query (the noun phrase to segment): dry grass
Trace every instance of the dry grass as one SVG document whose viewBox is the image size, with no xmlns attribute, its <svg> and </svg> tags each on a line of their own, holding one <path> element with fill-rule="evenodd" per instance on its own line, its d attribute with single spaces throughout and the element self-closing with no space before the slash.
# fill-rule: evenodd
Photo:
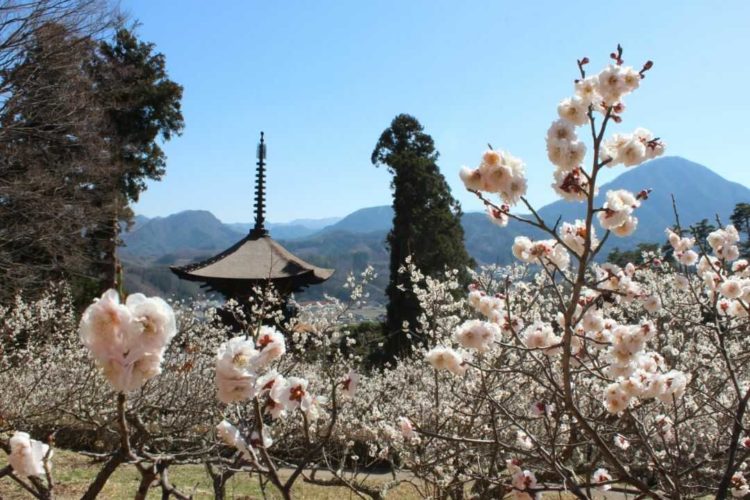
<svg viewBox="0 0 750 500">
<path fill-rule="evenodd" d="M 57 485 L 55 489 L 57 499 L 75 499 L 80 498 L 102 464 L 92 463 L 90 459 L 75 453 L 57 449 L 53 461 L 53 474 Z M 181 465 L 170 467 L 170 481 L 184 493 L 193 494 L 194 499 L 209 499 L 213 497 L 210 479 L 201 465 Z M 137 488 L 140 477 L 135 467 L 126 465 L 119 468 L 110 479 L 99 498 L 106 499 L 123 499 L 132 498 Z M 310 485 L 298 480 L 293 491 L 294 498 L 317 500 L 333 499 L 340 500 L 359 498 L 346 488 Z M 250 499 L 263 498 L 257 478 L 238 474 L 229 481 L 226 490 L 228 499 Z M 31 498 L 13 481 L 7 477 L 0 480 L 0 499 L 5 500 Z M 403 485 L 389 493 L 389 498 L 410 500 L 421 498 L 409 485 Z M 160 490 L 154 488 L 148 499 L 160 499 Z M 269 490 L 267 498 L 281 498 Z M 380 480 L 372 479 L 374 485 Z"/>
</svg>

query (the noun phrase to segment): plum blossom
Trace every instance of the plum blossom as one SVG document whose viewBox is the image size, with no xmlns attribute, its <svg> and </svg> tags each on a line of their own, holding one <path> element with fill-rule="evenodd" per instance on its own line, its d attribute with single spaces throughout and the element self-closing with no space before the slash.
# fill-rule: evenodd
<svg viewBox="0 0 750 500">
<path fill-rule="evenodd" d="M 307 390 L 309 382 L 305 379 L 297 377 L 290 377 L 285 379 L 283 384 L 276 384 L 271 388 L 270 395 L 271 399 L 283 406 L 287 410 L 293 410 L 301 407 L 304 410 L 309 407 L 310 399 Z"/>
<path fill-rule="evenodd" d="M 255 348 L 253 341 L 243 336 L 239 336 L 231 339 L 220 346 L 217 353 L 215 374 L 218 391 L 218 399 L 224 403 L 228 403 L 250 399 L 255 396 L 257 375 L 255 369 L 255 364 L 260 354 Z"/>
<path fill-rule="evenodd" d="M 586 243 L 586 239 L 587 233 L 585 221 L 578 219 L 572 224 L 565 222 L 563 223 L 560 231 L 560 235 L 562 239 L 569 248 L 579 256 L 583 255 Z M 592 225 L 589 245 L 589 249 L 596 248 L 598 241 L 593 227 Z"/>
<path fill-rule="evenodd" d="M 506 227 L 509 221 L 509 217 L 507 213 L 507 209 L 504 211 L 495 207 L 491 206 L 487 206 L 486 212 L 489 220 L 494 224 L 500 227 Z"/>
<path fill-rule="evenodd" d="M 487 352 L 491 347 L 496 338 L 499 338 L 501 334 L 498 327 L 494 324 L 477 320 L 469 320 L 463 324 L 455 331 L 454 336 L 455 341 L 465 348 L 475 349 L 480 352 Z"/>
<path fill-rule="evenodd" d="M 96 359 L 104 359 L 121 356 L 128 343 L 128 337 L 133 334 L 135 321 L 129 308 L 125 305 L 120 303 L 119 295 L 116 290 L 110 289 L 86 309 L 82 316 L 79 331 L 82 342 L 91 352 Z"/>
<path fill-rule="evenodd" d="M 157 297 L 147 297 L 142 294 L 131 294 L 124 305 L 120 303 L 119 294 L 111 288 L 84 311 L 79 327 L 79 333 L 82 343 L 87 347 L 101 369 L 103 374 L 115 390 L 123 392 L 135 390 L 160 373 L 164 350 L 176 333 L 176 323 L 173 310 L 166 302 Z"/>
<path fill-rule="evenodd" d="M 500 196 L 507 205 L 515 205 L 526 192 L 527 188 L 527 182 L 525 178 L 525 168 L 522 161 L 505 152 L 492 150 L 488 150 L 484 154 L 479 167 L 473 170 L 464 167 L 459 174 L 467 189 L 496 193 Z"/>
<path fill-rule="evenodd" d="M 743 472 L 739 471 L 734 473 L 730 481 L 731 485 L 731 493 L 734 498 L 742 498 L 747 496 L 750 492 L 750 486 L 744 476 Z"/>
<path fill-rule="evenodd" d="M 256 343 L 259 353 L 254 362 L 256 369 L 260 369 L 279 358 L 286 352 L 286 348 L 284 336 L 274 328 L 269 326 L 263 325 L 260 329 Z"/>
<path fill-rule="evenodd" d="M 426 353 L 424 358 L 437 370 L 446 370 L 456 375 L 463 375 L 467 368 L 463 358 L 458 352 L 450 348 L 441 346 L 437 346 Z"/>
<path fill-rule="evenodd" d="M 512 495 L 517 500 L 529 500 L 538 498 L 538 494 L 532 492 L 538 485 L 537 479 L 533 472 L 526 470 L 522 470 L 518 467 L 514 465 L 513 468 L 508 467 L 512 475 L 511 478 L 511 484 L 514 489 Z M 530 490 L 533 494 L 528 494 Z"/>
<path fill-rule="evenodd" d="M 548 240 L 533 241 L 523 235 L 515 238 L 512 248 L 513 255 L 518 259 L 527 263 L 540 263 L 545 266 L 551 266 L 563 270 L 567 269 L 570 261 L 570 257 L 566 249 L 555 240 L 552 239 Z"/>
<path fill-rule="evenodd" d="M 250 448 L 239 430 L 229 422 L 226 420 L 222 420 L 216 427 L 217 436 L 226 444 L 240 451 L 247 459 L 255 461 L 255 452 Z"/>
<path fill-rule="evenodd" d="M 354 371 L 355 370 L 350 370 L 345 378 L 342 383 L 343 388 L 346 395 L 351 398 L 355 395 L 360 378 L 359 374 Z"/>
<path fill-rule="evenodd" d="M 614 437 L 614 445 L 623 450 L 627 450 L 630 446 L 630 442 L 627 438 L 620 434 L 616 434 Z"/>
<path fill-rule="evenodd" d="M 578 126 L 588 123 L 588 107 L 589 103 L 584 99 L 577 96 L 564 99 L 559 104 L 557 110 L 560 118 Z"/>
<path fill-rule="evenodd" d="M 399 417 L 398 422 L 402 435 L 406 439 L 411 439 L 416 436 L 413 425 L 409 419 L 405 417 Z"/>
<path fill-rule="evenodd" d="M 567 201 L 576 201 L 580 202 L 586 200 L 590 190 L 590 186 L 588 178 L 584 175 L 583 170 L 579 168 L 574 168 L 571 170 L 556 169 L 554 176 L 555 182 L 551 185 L 557 194 Z M 594 195 L 599 191 L 596 187 Z"/>
<path fill-rule="evenodd" d="M 605 491 L 611 489 L 611 484 L 605 484 L 612 481 L 612 477 L 607 470 L 603 468 L 598 468 L 592 475 L 592 482 L 595 484 L 600 485 L 598 488 Z"/>
<path fill-rule="evenodd" d="M 639 165 L 645 161 L 661 156 L 665 150 L 665 146 L 663 142 L 653 138 L 653 134 L 649 131 L 642 128 L 638 128 L 631 134 L 615 134 L 609 139 L 603 143 L 601 153 L 602 159 L 608 159 L 607 167 L 613 167 L 619 164 L 629 167 Z"/>
<path fill-rule="evenodd" d="M 575 82 L 575 94 L 585 105 L 596 104 L 602 99 L 599 93 L 598 76 L 590 76 L 583 79 L 581 79 Z"/>
<path fill-rule="evenodd" d="M 626 230 L 633 226 L 632 215 L 634 209 L 640 207 L 640 201 L 630 192 L 626 190 L 612 190 L 607 192 L 606 199 L 602 209 L 597 215 L 601 226 L 605 229 L 612 230 L 620 226 L 628 224 L 629 226 Z"/>
<path fill-rule="evenodd" d="M 32 476 L 43 476 L 45 473 L 44 463 L 49 451 L 49 457 L 53 456 L 48 445 L 39 441 L 31 439 L 29 434 L 17 430 L 9 440 L 10 452 L 8 460 L 14 472 L 18 475 L 23 477 Z"/>
<path fill-rule="evenodd" d="M 273 444 L 273 440 L 270 435 L 269 426 L 263 426 L 262 433 L 262 438 L 260 433 L 256 430 L 253 431 L 250 438 L 250 443 L 253 447 L 258 448 L 269 448 Z"/>
<path fill-rule="evenodd" d="M 729 261 L 736 260 L 739 256 L 739 250 L 737 244 L 740 238 L 736 229 L 733 225 L 729 225 L 724 228 L 715 230 L 708 235 L 707 242 L 712 249 L 716 257 L 722 259 Z"/>
<path fill-rule="evenodd" d="M 634 68 L 620 65 L 610 65 L 600 72 L 597 78 L 597 89 L 599 94 L 608 106 L 612 106 L 620 102 L 625 95 L 635 90 L 639 87 L 641 76 Z"/>
<path fill-rule="evenodd" d="M 580 166 L 584 159 L 586 151 L 586 144 L 576 139 L 572 140 L 555 138 L 556 134 L 555 130 L 560 131 L 565 130 L 557 126 L 555 121 L 548 133 L 547 144 L 547 155 L 551 163 L 557 167 L 559 171 L 570 171 Z"/>
<path fill-rule="evenodd" d="M 662 307 L 661 300 L 659 296 L 655 294 L 650 295 L 643 300 L 643 306 L 646 311 L 653 314 L 659 311 Z"/>
<path fill-rule="evenodd" d="M 546 355 L 553 355 L 559 353 L 561 348 L 559 345 L 562 341 L 562 337 L 555 335 L 552 325 L 537 321 L 527 327 L 523 332 L 522 339 L 525 346 L 530 349 L 543 349 Z"/>
</svg>

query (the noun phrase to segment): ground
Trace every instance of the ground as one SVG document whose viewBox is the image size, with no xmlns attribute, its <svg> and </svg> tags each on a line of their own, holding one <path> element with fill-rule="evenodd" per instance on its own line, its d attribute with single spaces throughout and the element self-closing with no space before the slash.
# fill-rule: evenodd
<svg viewBox="0 0 750 500">
<path fill-rule="evenodd" d="M 56 482 L 56 499 L 79 499 L 99 469 L 101 464 L 92 463 L 91 459 L 76 453 L 56 449 L 53 459 L 53 476 Z M 182 493 L 193 494 L 194 499 L 209 499 L 213 497 L 211 483 L 202 465 L 182 465 L 170 467 L 169 472 L 170 481 L 178 487 Z M 119 499 L 132 498 L 137 489 L 140 476 L 133 466 L 121 466 L 110 479 L 99 498 L 106 499 Z M 305 484 L 299 479 L 293 491 L 295 498 L 317 500 L 332 499 L 341 500 L 358 497 L 346 488 L 326 487 Z M 263 498 L 256 478 L 238 474 L 230 480 L 226 490 L 228 499 L 241 500 Z M 4 500 L 32 498 L 24 491 L 13 481 L 7 477 L 0 480 L 0 499 Z M 390 497 L 407 500 L 420 498 L 410 486 L 402 486 L 391 492 Z M 155 499 L 160 498 L 160 490 L 155 488 L 148 498 Z M 389 480 L 389 476 L 372 481 Z M 267 498 L 280 498 L 271 493 Z"/>
</svg>

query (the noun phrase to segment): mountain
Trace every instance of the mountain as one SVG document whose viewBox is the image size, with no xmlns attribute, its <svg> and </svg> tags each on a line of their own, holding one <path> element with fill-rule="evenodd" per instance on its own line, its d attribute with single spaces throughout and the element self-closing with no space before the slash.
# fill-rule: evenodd
<svg viewBox="0 0 750 500">
<path fill-rule="evenodd" d="M 339 217 L 328 217 L 330 218 L 312 219 L 297 219 L 284 223 L 266 223 L 266 226 L 275 239 L 293 240 L 307 237 L 328 226 L 336 223 L 342 219 Z M 253 227 L 254 223 L 246 222 L 248 223 L 228 223 L 227 226 L 240 233 L 246 233 Z"/>
<path fill-rule="evenodd" d="M 391 227 L 393 219 L 393 210 L 391 206 L 379 206 L 360 209 L 346 216 L 336 223 L 328 226 L 322 229 L 320 233 L 327 233 L 340 231 L 344 231 L 359 234 L 371 233 L 375 231 L 383 231 L 388 232 Z"/>
<path fill-rule="evenodd" d="M 153 218 L 136 224 L 132 230 L 122 235 L 124 246 L 121 251 L 123 255 L 150 258 L 162 257 L 166 254 L 183 252 L 194 253 L 208 253 L 226 248 L 240 239 L 244 235 L 225 225 L 208 211 L 200 211 L 190 210 L 164 217 Z"/>
<path fill-rule="evenodd" d="M 616 246 L 623 250 L 633 248 L 640 242 L 662 243 L 665 239 L 664 229 L 674 224 L 671 194 L 675 196 L 682 226 L 686 227 L 705 218 L 713 221 L 717 214 L 726 224 L 735 205 L 741 202 L 750 202 L 750 189 L 722 178 L 706 167 L 679 157 L 664 157 L 625 171 L 611 182 L 601 186 L 596 201 L 600 207 L 610 189 L 627 189 L 634 192 L 649 188 L 654 190 L 635 213 L 639 220 L 638 228 L 632 236 L 624 239 L 611 236 L 600 255 L 604 257 Z M 329 282 L 307 289 L 304 298 L 310 300 L 322 298 L 324 293 L 341 296 L 343 280 L 350 271 L 359 272 L 367 265 L 374 266 L 379 276 L 371 289 L 373 298 L 382 300 L 388 277 L 388 251 L 384 241 L 392 223 L 393 213 L 390 205 L 360 209 L 316 231 L 300 221 L 271 227 L 271 235 L 294 253 L 316 265 L 335 268 L 337 272 Z M 248 226 L 224 225 L 208 212 L 190 211 L 163 218 L 139 220 L 134 229 L 122 237 L 127 244 L 122 253 L 126 262 L 146 287 L 155 280 L 161 283 L 156 287 L 182 294 L 192 294 L 192 288 L 187 288 L 167 271 L 168 265 L 183 264 L 209 256 L 230 246 L 246 234 Z M 481 212 L 464 213 L 462 221 L 467 249 L 479 264 L 495 263 L 504 264 L 512 261 L 511 246 L 515 237 L 522 234 L 534 238 L 546 238 L 541 232 L 523 223 L 512 221 L 504 228 L 498 228 Z M 583 217 L 584 204 L 560 200 L 538 209 L 540 216 L 552 226 L 558 218 L 568 221 Z M 285 236 L 284 226 L 292 233 L 300 227 L 310 232 L 304 235 Z"/>
<path fill-rule="evenodd" d="M 599 207 L 605 202 L 607 190 L 626 189 L 635 193 L 643 189 L 653 189 L 649 196 L 634 213 L 639 221 L 637 229 L 631 237 L 625 238 L 610 237 L 609 245 L 605 245 L 605 249 L 618 245 L 622 248 L 632 248 L 641 242 L 665 242 L 664 230 L 674 225 L 675 221 L 672 199 L 673 194 L 683 229 L 705 218 L 714 223 L 716 215 L 725 224 L 729 223 L 729 217 L 737 203 L 750 201 L 750 189 L 740 184 L 729 181 L 704 166 L 680 157 L 665 157 L 650 161 L 638 167 L 627 169 L 611 182 L 601 186 L 595 203 Z M 549 223 L 553 223 L 560 216 L 564 221 L 582 217 L 585 211 L 584 205 L 560 200 L 542 208 L 538 213 Z"/>
</svg>

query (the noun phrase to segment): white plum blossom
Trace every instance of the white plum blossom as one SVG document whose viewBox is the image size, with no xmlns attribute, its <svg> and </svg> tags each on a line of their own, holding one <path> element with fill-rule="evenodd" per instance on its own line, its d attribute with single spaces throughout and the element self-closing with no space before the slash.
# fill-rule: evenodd
<svg viewBox="0 0 750 500">
<path fill-rule="evenodd" d="M 612 190 L 607 192 L 606 199 L 602 209 L 598 214 L 598 218 L 601 225 L 604 229 L 612 230 L 624 225 L 633 226 L 632 215 L 634 209 L 640 207 L 640 201 L 630 192 L 626 190 Z"/>
<path fill-rule="evenodd" d="M 147 297 L 141 294 L 131 294 L 124 305 L 120 303 L 119 294 L 111 288 L 84 311 L 79 327 L 79 335 L 83 344 L 87 347 L 101 369 L 104 375 L 116 391 L 127 392 L 138 389 L 150 379 L 161 373 L 161 365 L 165 349 L 176 333 L 176 323 L 173 310 L 166 302 L 157 297 Z"/>
<path fill-rule="evenodd" d="M 579 256 L 583 255 L 586 244 L 586 239 L 587 233 L 585 221 L 578 219 L 573 224 L 566 222 L 563 223 L 560 231 L 560 235 L 562 239 L 569 248 Z M 593 225 L 591 228 L 589 239 L 589 249 L 597 248 L 598 242 Z"/>
<path fill-rule="evenodd" d="M 575 94 L 581 101 L 587 105 L 600 103 L 598 102 L 602 100 L 599 93 L 598 76 L 590 76 L 575 82 Z"/>
<path fill-rule="evenodd" d="M 39 441 L 31 439 L 29 434 L 17 430 L 9 440 L 10 452 L 8 459 L 10 465 L 13 469 L 14 473 L 22 477 L 35 476 L 39 477 L 45 474 L 44 464 L 49 451 L 50 459 L 52 455 L 48 445 Z"/>
<path fill-rule="evenodd" d="M 217 353 L 216 362 L 216 380 L 218 391 L 218 399 L 224 403 L 246 400 L 254 397 L 256 390 L 256 380 L 257 376 L 255 363 L 260 354 L 255 348 L 254 342 L 245 336 L 239 336 L 231 339 L 220 346 Z"/>
<path fill-rule="evenodd" d="M 562 271 L 568 268 L 570 260 L 570 256 L 565 248 L 554 239 L 537 241 L 533 241 L 523 235 L 515 238 L 512 248 L 513 255 L 518 259 L 526 263 L 535 263 L 555 267 Z"/>
<path fill-rule="evenodd" d="M 628 439 L 624 436 L 620 434 L 616 434 L 614 437 L 614 445 L 623 450 L 627 450 L 630 446 L 630 443 Z"/>
<path fill-rule="evenodd" d="M 603 143 L 601 153 L 602 159 L 608 159 L 607 167 L 612 167 L 621 164 L 627 167 L 637 166 L 646 161 L 662 155 L 665 150 L 665 144 L 661 141 L 654 139 L 651 132 L 643 128 L 639 128 L 631 134 L 615 134 L 609 139 Z"/>
<path fill-rule="evenodd" d="M 560 118 L 569 122 L 574 125 L 579 126 L 588 123 L 588 108 L 589 102 L 577 96 L 576 96 L 562 100 L 557 108 Z"/>
<path fill-rule="evenodd" d="M 736 260 L 739 256 L 739 250 L 737 244 L 740 238 L 736 229 L 733 225 L 729 225 L 724 228 L 715 230 L 708 235 L 707 242 L 712 249 L 716 257 L 728 261 Z"/>
<path fill-rule="evenodd" d="M 458 327 L 454 334 L 455 341 L 465 348 L 475 349 L 480 352 L 487 352 L 492 346 L 495 340 L 501 336 L 500 330 L 495 324 L 478 320 L 469 320 Z"/>
<path fill-rule="evenodd" d="M 500 227 L 504 227 L 508 225 L 509 219 L 507 212 L 492 206 L 487 206 L 486 212 L 489 220 L 494 224 Z"/>
<path fill-rule="evenodd" d="M 161 352 L 177 333 L 175 317 L 172 308 L 162 299 L 158 297 L 147 297 L 140 293 L 129 294 L 126 300 L 126 307 L 129 309 L 138 333 L 127 337 L 129 352 L 157 353 Z"/>
<path fill-rule="evenodd" d="M 260 434 L 256 429 L 251 433 L 250 442 L 251 445 L 256 448 L 269 448 L 273 444 L 273 440 L 270 435 L 269 426 L 263 426 L 262 433 L 262 439 Z"/>
<path fill-rule="evenodd" d="M 307 390 L 309 382 L 305 379 L 298 377 L 290 377 L 285 379 L 283 384 L 274 384 L 270 392 L 270 397 L 277 403 L 283 406 L 285 409 L 290 411 L 302 407 L 303 411 L 309 406 L 310 400 Z"/>
<path fill-rule="evenodd" d="M 555 182 L 551 185 L 557 194 L 567 201 L 574 201 L 581 202 L 587 199 L 590 191 L 590 186 L 588 178 L 584 175 L 583 170 L 579 168 L 575 168 L 570 171 L 558 168 L 554 173 L 554 178 Z M 594 195 L 598 194 L 598 188 L 595 188 Z"/>
<path fill-rule="evenodd" d="M 413 439 L 416 435 L 412 422 L 408 418 L 404 417 L 399 417 L 398 422 L 402 435 L 406 439 Z"/>
<path fill-rule="evenodd" d="M 286 348 L 284 336 L 274 328 L 269 326 L 263 325 L 260 329 L 256 343 L 259 352 L 258 357 L 254 359 L 255 369 L 259 369 L 265 366 L 279 358 L 286 352 Z"/>
<path fill-rule="evenodd" d="M 732 277 L 728 279 L 721 284 L 719 288 L 719 292 L 725 297 L 729 299 L 736 299 L 742 296 L 747 285 L 744 280 Z"/>
<path fill-rule="evenodd" d="M 343 388 L 345 393 L 349 398 L 354 397 L 359 383 L 360 377 L 354 370 L 350 370 L 346 377 L 344 379 L 342 383 Z"/>
<path fill-rule="evenodd" d="M 629 216 L 622 224 L 611 229 L 612 233 L 620 237 L 624 237 L 629 236 L 636 230 L 638 223 L 638 218 L 634 216 Z"/>
<path fill-rule="evenodd" d="M 484 153 L 482 161 L 477 169 L 472 170 L 467 168 L 461 169 L 460 176 L 467 189 L 496 193 L 500 196 L 507 205 L 514 205 L 526 194 L 527 186 L 524 163 L 506 152 L 489 150 Z"/>
<path fill-rule="evenodd" d="M 226 444 L 240 451 L 247 459 L 255 461 L 255 453 L 249 446 L 238 429 L 226 420 L 222 420 L 216 427 L 217 436 Z"/>
<path fill-rule="evenodd" d="M 555 138 L 555 133 L 563 132 L 564 128 L 556 127 L 556 121 L 552 126 L 548 134 L 547 143 L 547 150 L 548 158 L 552 164 L 556 166 L 561 171 L 569 171 L 579 167 L 584 159 L 586 151 L 586 146 L 584 142 L 577 140 L 559 139 Z"/>
<path fill-rule="evenodd" d="M 646 311 L 653 314 L 659 311 L 662 307 L 661 300 L 659 296 L 655 294 L 650 295 L 643 300 L 643 306 Z"/>
<path fill-rule="evenodd" d="M 639 87 L 641 77 L 639 73 L 631 67 L 623 66 L 619 65 L 610 65 L 599 73 L 597 80 L 597 87 L 598 93 L 605 102 L 607 106 L 613 106 L 621 101 L 623 96 L 633 91 Z"/>
<path fill-rule="evenodd" d="M 463 358 L 458 352 L 450 348 L 442 346 L 438 346 L 425 353 L 425 359 L 437 370 L 446 370 L 456 375 L 463 375 L 467 368 Z"/>
<path fill-rule="evenodd" d="M 606 483 L 612 482 L 612 477 L 606 469 L 602 468 L 598 468 L 592 475 L 592 482 L 595 484 L 600 485 L 599 488 L 604 491 L 611 489 L 611 485 Z"/>
<path fill-rule="evenodd" d="M 127 346 L 129 337 L 135 328 L 134 321 L 131 311 L 125 305 L 120 303 L 119 295 L 116 290 L 109 289 L 100 298 L 95 300 L 83 313 L 79 329 L 80 336 L 83 343 L 91 352 L 96 359 L 105 359 L 117 357 L 121 357 Z"/>
<path fill-rule="evenodd" d="M 524 330 L 522 338 L 525 346 L 530 349 L 542 349 L 545 354 L 552 355 L 559 353 L 561 349 L 559 345 L 562 341 L 562 337 L 555 335 L 552 325 L 537 321 L 530 325 Z"/>
</svg>

